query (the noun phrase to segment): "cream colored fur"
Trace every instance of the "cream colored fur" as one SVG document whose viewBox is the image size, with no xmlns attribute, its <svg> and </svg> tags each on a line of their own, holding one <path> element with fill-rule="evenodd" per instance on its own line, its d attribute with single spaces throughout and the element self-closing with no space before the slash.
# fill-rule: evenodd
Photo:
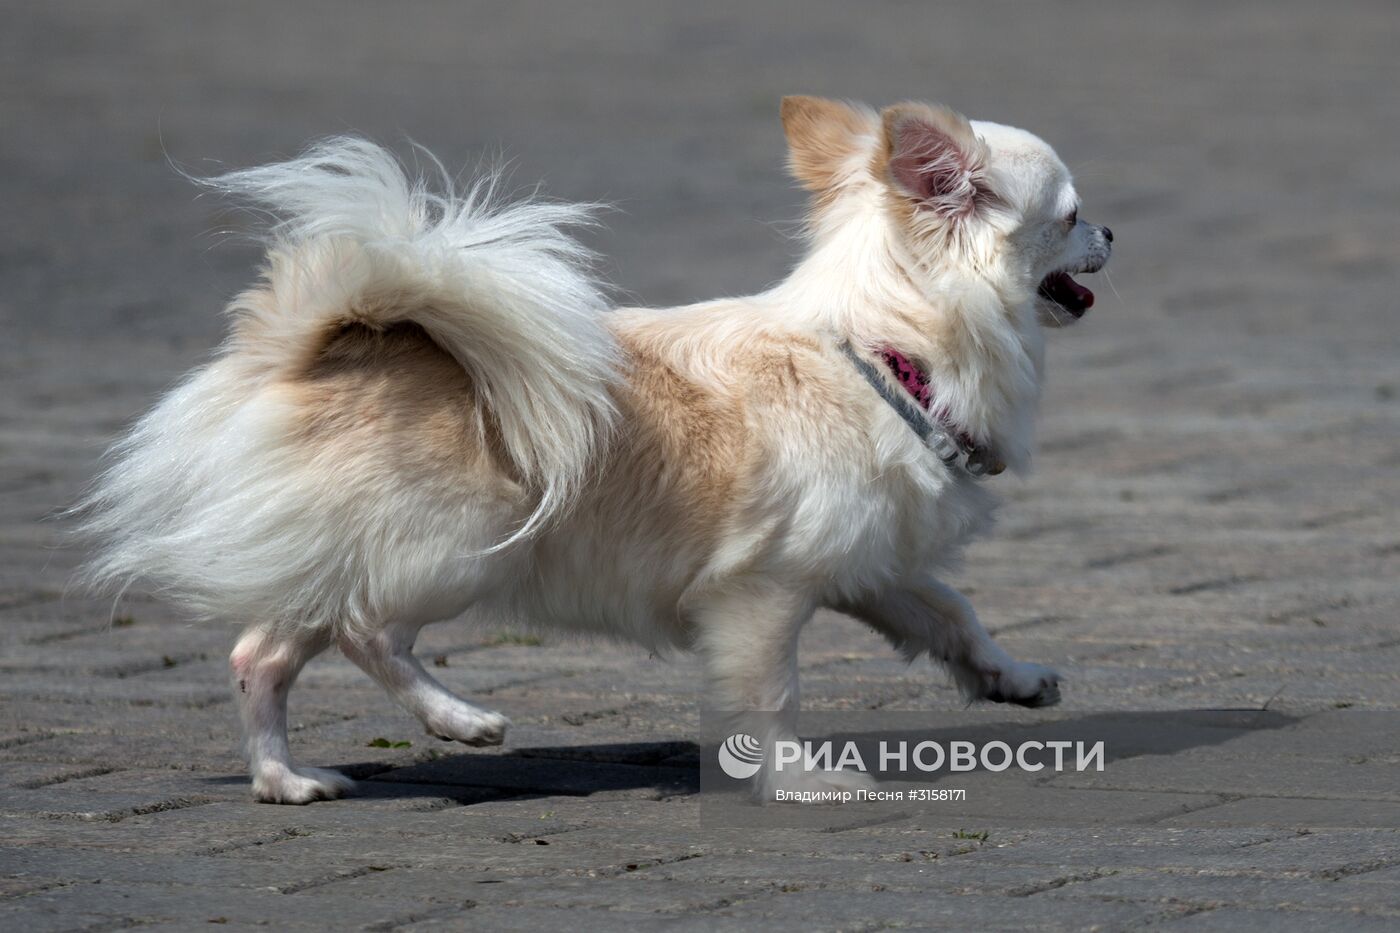
<svg viewBox="0 0 1400 933">
<path fill-rule="evenodd" d="M 421 625 L 471 611 L 702 652 L 716 709 L 780 711 L 780 733 L 790 732 L 797 706 L 796 637 L 817 607 L 837 607 L 874 627 L 911 658 L 926 654 L 947 667 L 966 696 L 1038 705 L 1059 699 L 1055 673 L 1010 658 L 985 635 L 967 601 L 935 578 L 990 516 L 994 500 L 987 486 L 943 464 L 842 356 L 838 345 L 895 346 L 929 370 L 947 414 L 1016 468 L 1028 466 L 1041 368 L 1041 276 L 1103 264 L 1107 246 L 1059 219 L 1076 198 L 1055 153 L 1029 134 L 907 104 L 892 115 L 805 97 L 783 104 L 795 171 L 817 196 L 808 257 L 778 287 L 757 296 L 665 310 L 605 310 L 579 247 L 561 228 L 587 219 L 584 208 L 535 202 L 501 207 L 480 188 L 464 197 L 409 179 L 385 151 L 358 139 L 331 140 L 292 162 L 228 175 L 212 183 L 274 212 L 265 282 L 235 301 L 233 334 L 220 355 L 170 394 L 122 440 L 84 508 L 87 530 L 100 541 L 91 579 L 120 585 L 141 577 L 195 613 L 248 626 L 232 657 L 258 799 L 295 804 L 347 791 L 343 776 L 292 765 L 285 730 L 287 689 L 305 661 L 335 642 L 436 735 L 473 744 L 501 743 L 507 721 L 448 693 L 411 655 Z M 905 126 L 983 148 L 974 174 L 948 182 L 945 200 L 980 191 L 961 216 L 955 199 L 934 213 L 891 175 Z"/>
</svg>

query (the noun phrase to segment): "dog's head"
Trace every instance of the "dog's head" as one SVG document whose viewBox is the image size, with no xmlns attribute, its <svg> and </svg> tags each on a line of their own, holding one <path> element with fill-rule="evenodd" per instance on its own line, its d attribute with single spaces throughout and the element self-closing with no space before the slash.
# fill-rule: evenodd
<svg viewBox="0 0 1400 933">
<path fill-rule="evenodd" d="M 970 121 L 948 108 L 918 103 L 899 103 L 878 113 L 862 107 L 813 97 L 787 97 L 781 104 L 794 175 L 817 196 L 817 230 L 846 223 L 874 204 L 895 227 L 903 254 L 905 271 L 935 287 L 942 283 L 956 287 L 973 274 L 995 288 L 1007 306 L 1033 300 L 1041 323 L 1057 327 L 1080 318 L 1094 302 L 1093 292 L 1073 280 L 1072 274 L 1098 272 L 1108 261 L 1113 237 L 1109 229 L 1079 218 L 1079 201 L 1067 169 L 1049 145 L 1026 131 L 993 123 Z"/>
</svg>

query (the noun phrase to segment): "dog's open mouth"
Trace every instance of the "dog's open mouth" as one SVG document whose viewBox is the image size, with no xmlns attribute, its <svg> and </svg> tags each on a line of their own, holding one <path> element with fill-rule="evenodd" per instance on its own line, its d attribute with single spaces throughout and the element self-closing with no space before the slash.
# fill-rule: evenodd
<svg viewBox="0 0 1400 933">
<path fill-rule="evenodd" d="M 1093 305 L 1095 296 L 1091 290 L 1079 284 L 1067 272 L 1054 272 L 1044 278 L 1038 288 L 1039 296 L 1059 306 L 1077 319 L 1081 317 Z"/>
</svg>

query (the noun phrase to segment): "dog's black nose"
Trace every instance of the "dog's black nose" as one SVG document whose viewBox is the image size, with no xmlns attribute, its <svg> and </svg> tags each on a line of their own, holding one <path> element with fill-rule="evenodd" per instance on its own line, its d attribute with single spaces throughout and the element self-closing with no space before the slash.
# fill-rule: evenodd
<svg viewBox="0 0 1400 933">
<path fill-rule="evenodd" d="M 1114 238 L 1113 234 L 1110 228 L 1106 226 L 1101 226 L 1100 228 L 1103 236 L 1107 242 L 1112 242 Z"/>
</svg>

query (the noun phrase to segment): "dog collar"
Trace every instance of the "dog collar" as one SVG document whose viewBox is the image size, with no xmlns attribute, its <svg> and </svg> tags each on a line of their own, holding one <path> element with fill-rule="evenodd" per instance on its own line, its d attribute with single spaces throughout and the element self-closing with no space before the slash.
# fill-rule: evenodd
<svg viewBox="0 0 1400 933">
<path fill-rule="evenodd" d="M 879 357 L 893 378 L 905 391 L 900 393 L 893 389 L 871 360 L 857 351 L 848 341 L 841 341 L 840 348 L 865 380 L 931 450 L 947 465 L 960 467 L 974 477 L 1000 474 L 1006 466 L 986 445 L 978 445 L 967 431 L 950 422 L 945 410 L 932 410 L 933 394 L 931 382 L 927 374 L 898 350 L 886 347 L 879 350 Z"/>
</svg>

